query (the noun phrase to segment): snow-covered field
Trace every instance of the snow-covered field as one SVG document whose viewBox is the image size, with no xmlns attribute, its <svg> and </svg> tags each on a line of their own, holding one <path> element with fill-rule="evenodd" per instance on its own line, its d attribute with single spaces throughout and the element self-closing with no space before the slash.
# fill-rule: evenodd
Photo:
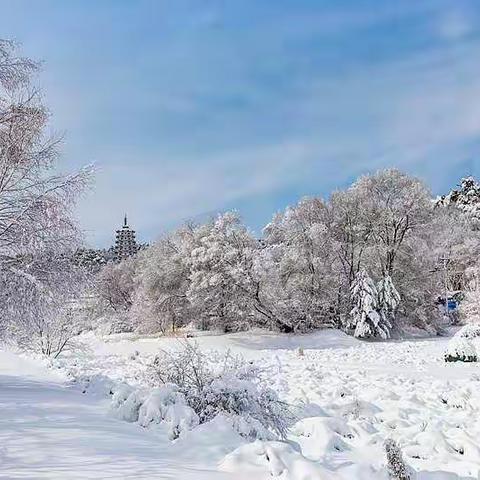
<svg viewBox="0 0 480 480">
<path fill-rule="evenodd" d="M 48 368 L 39 360 L 22 357 L 10 352 L 0 352 L 0 478 L 115 478 L 208 479 L 375 480 L 386 479 L 384 445 L 385 438 L 393 438 L 401 446 L 406 463 L 415 469 L 418 480 L 478 479 L 480 467 L 480 368 L 478 363 L 444 363 L 443 356 L 449 338 L 373 343 L 360 342 L 339 332 L 327 330 L 304 336 L 290 336 L 259 332 L 224 335 L 206 335 L 193 339 L 205 350 L 232 350 L 259 365 L 263 379 L 283 400 L 301 409 L 302 415 L 292 428 L 287 442 L 248 442 L 232 429 L 227 419 L 220 417 L 192 429 L 171 442 L 163 425 L 145 427 L 119 419 L 113 414 L 105 390 L 122 381 L 136 388 L 148 388 L 149 369 L 154 355 L 161 349 L 178 349 L 182 342 L 173 338 L 133 338 L 126 335 L 110 336 L 102 339 L 90 334 L 82 338 L 83 350 L 53 362 Z"/>
</svg>

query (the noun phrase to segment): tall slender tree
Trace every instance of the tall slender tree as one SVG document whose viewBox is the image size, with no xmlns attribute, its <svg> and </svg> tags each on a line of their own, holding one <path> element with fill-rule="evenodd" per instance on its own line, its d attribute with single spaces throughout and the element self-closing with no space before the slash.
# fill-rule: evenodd
<svg viewBox="0 0 480 480">
<path fill-rule="evenodd" d="M 71 209 L 77 196 L 86 186 L 90 177 L 89 168 L 71 175 L 56 174 L 56 164 L 60 139 L 46 134 L 49 117 L 48 109 L 42 102 L 41 92 L 34 86 L 34 77 L 38 69 L 38 63 L 19 55 L 17 46 L 13 42 L 0 40 L 0 281 L 8 286 L 16 285 L 20 288 L 3 289 L 1 324 L 0 328 L 3 332 L 16 333 L 18 338 L 26 338 L 45 346 L 45 337 L 56 338 L 60 341 L 40 349 L 45 353 L 61 350 L 66 344 L 65 338 L 74 331 L 67 328 L 74 323 L 63 323 L 61 328 L 55 322 L 66 317 L 59 314 L 59 300 L 66 304 L 69 296 L 79 292 L 79 288 L 70 289 L 68 285 L 61 286 L 61 282 L 74 281 L 73 262 L 53 261 L 54 258 L 65 258 L 64 251 L 71 248 L 80 235 L 71 214 Z M 45 257 L 53 260 L 45 262 Z"/>
</svg>

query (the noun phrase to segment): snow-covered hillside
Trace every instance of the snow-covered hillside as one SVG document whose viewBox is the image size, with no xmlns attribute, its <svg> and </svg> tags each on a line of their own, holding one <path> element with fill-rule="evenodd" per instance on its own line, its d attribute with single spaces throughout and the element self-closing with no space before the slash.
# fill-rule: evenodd
<svg viewBox="0 0 480 480">
<path fill-rule="evenodd" d="M 259 441 L 249 442 L 232 429 L 226 418 L 220 417 L 192 429 L 171 442 L 161 424 L 146 428 L 115 418 L 103 390 L 114 382 L 125 382 L 134 388 L 149 388 L 146 382 L 153 357 L 159 350 L 180 348 L 181 341 L 170 338 L 134 338 L 118 335 L 100 339 L 91 335 L 83 336 L 83 352 L 68 355 L 48 366 L 2 351 L 0 362 L 0 478 L 154 478 L 199 479 L 364 480 L 386 479 L 384 442 L 388 437 L 398 441 L 407 464 L 415 469 L 419 480 L 476 479 L 480 469 L 480 369 L 478 364 L 444 363 L 443 356 L 449 338 L 378 343 L 361 342 L 338 332 L 326 330 L 309 335 L 290 336 L 259 332 L 201 336 L 195 339 L 203 350 L 233 350 L 259 366 L 263 380 L 283 399 L 302 413 L 291 430 L 287 442 Z"/>
</svg>

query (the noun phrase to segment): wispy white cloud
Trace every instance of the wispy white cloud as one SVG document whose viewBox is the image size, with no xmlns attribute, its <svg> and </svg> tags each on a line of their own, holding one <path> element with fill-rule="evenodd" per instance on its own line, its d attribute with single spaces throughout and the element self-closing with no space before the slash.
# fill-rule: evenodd
<svg viewBox="0 0 480 480">
<path fill-rule="evenodd" d="M 438 15 L 438 19 L 435 23 L 437 33 L 442 37 L 448 40 L 457 40 L 461 39 L 475 31 L 476 22 L 479 21 L 474 11 L 467 7 L 457 5 Z"/>
<path fill-rule="evenodd" d="M 475 151 L 471 146 L 479 142 L 480 86 L 478 8 L 474 1 L 430 0 L 419 2 L 308 2 L 198 2 L 185 0 L 158 2 L 102 2 L 102 6 L 83 5 L 42 2 L 43 6 L 18 0 L 30 13 L 25 21 L 18 3 L 2 11 L 0 27 L 26 43 L 27 53 L 47 59 L 43 80 L 58 129 L 67 129 L 65 153 L 67 167 L 96 161 L 100 168 L 95 191 L 79 205 L 78 215 L 92 242 L 106 245 L 126 209 L 137 227 L 149 240 L 163 229 L 186 218 L 232 206 L 249 207 L 248 223 L 267 221 L 270 214 L 301 193 L 326 193 L 361 172 L 392 165 L 420 174 L 434 185 Z M 274 199 L 257 205 L 259 197 Z"/>
<path fill-rule="evenodd" d="M 89 221 L 84 223 L 96 232 L 95 238 L 105 242 L 117 219 L 111 214 L 128 210 L 140 231 L 159 232 L 162 228 L 207 211 L 220 210 L 226 205 L 239 204 L 258 195 L 272 194 L 290 186 L 303 183 L 309 192 L 314 184 L 320 193 L 361 172 L 394 165 L 418 173 L 426 173 L 422 162 L 434 161 L 439 170 L 461 160 L 462 145 L 480 137 L 480 68 L 476 60 L 480 54 L 480 42 L 471 41 L 460 45 L 420 53 L 400 60 L 357 67 L 342 76 L 310 79 L 295 98 L 286 98 L 275 108 L 284 115 L 284 122 L 290 122 L 295 133 L 285 135 L 286 139 L 268 144 L 229 148 L 203 155 L 170 156 L 165 153 L 151 159 L 129 162 L 124 157 L 134 158 L 134 152 L 113 153 L 117 161 L 107 164 L 99 176 L 96 195 L 81 205 L 81 217 Z M 457 148 L 457 158 L 448 157 Z M 299 124 L 305 127 L 303 132 L 297 133 Z"/>
<path fill-rule="evenodd" d="M 225 204 L 268 192 L 272 192 L 289 184 L 300 180 L 314 153 L 306 143 L 290 141 L 289 143 L 253 148 L 232 152 L 226 152 L 205 158 L 175 162 L 158 159 L 155 166 L 150 163 L 118 161 L 115 165 L 106 165 L 98 170 L 96 189 L 84 198 L 79 209 L 80 218 L 89 220 L 87 224 L 91 229 L 90 237 L 107 244 L 124 211 L 128 212 L 139 230 L 157 236 L 165 225 L 172 225 L 207 212 L 221 209 Z"/>
</svg>

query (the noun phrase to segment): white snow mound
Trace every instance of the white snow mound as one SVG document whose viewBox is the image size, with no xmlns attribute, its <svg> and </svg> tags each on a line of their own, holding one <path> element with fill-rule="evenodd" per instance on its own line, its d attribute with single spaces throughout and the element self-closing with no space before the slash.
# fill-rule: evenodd
<svg viewBox="0 0 480 480">
<path fill-rule="evenodd" d="M 454 336 L 448 344 L 447 349 L 445 353 L 445 361 L 454 361 L 475 362 L 477 359 L 477 353 L 475 347 L 471 341 L 466 338 Z"/>
</svg>

